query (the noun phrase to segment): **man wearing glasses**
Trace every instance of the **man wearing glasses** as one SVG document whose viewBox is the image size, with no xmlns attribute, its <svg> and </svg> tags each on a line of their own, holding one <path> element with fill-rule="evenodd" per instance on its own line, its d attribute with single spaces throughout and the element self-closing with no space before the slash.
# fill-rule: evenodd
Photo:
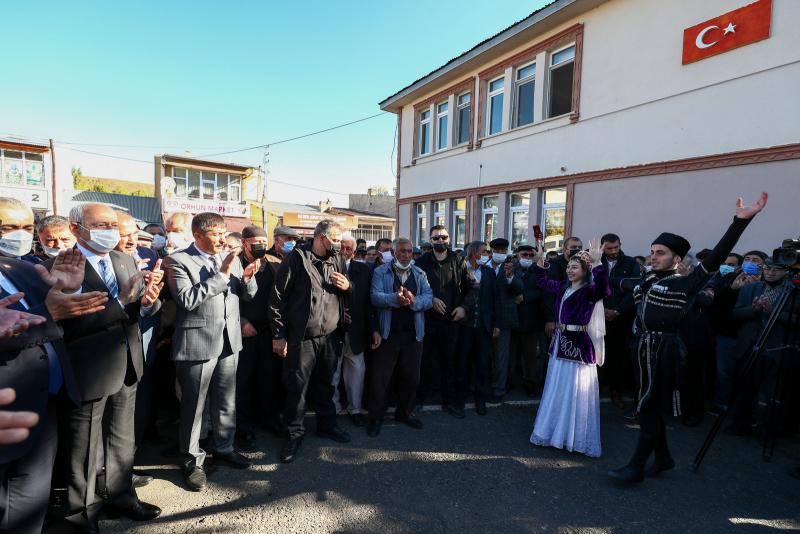
<svg viewBox="0 0 800 534">
<path fill-rule="evenodd" d="M 449 234 L 445 226 L 437 225 L 431 228 L 430 239 L 433 249 L 429 252 L 425 253 L 416 261 L 416 265 L 425 272 L 433 292 L 433 307 L 426 312 L 426 325 L 423 349 L 421 382 L 417 397 L 417 405 L 421 406 L 426 396 L 430 395 L 433 385 L 438 378 L 440 380 L 443 409 L 455 418 L 464 418 L 464 404 L 468 386 L 467 381 L 466 365 L 464 361 L 465 353 L 457 351 L 459 324 L 465 317 L 464 298 L 471 288 L 468 272 L 464 259 L 451 250 Z M 434 373 L 438 363 L 439 377 Z"/>
</svg>

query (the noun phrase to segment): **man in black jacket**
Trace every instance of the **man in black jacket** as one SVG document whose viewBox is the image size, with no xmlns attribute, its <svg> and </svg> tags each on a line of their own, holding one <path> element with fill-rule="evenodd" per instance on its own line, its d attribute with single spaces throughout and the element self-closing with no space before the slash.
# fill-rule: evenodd
<svg viewBox="0 0 800 534">
<path fill-rule="evenodd" d="M 345 261 L 348 278 L 353 282 L 353 290 L 349 293 L 346 305 L 344 322 L 346 327 L 342 355 L 333 379 L 334 393 L 333 401 L 338 413 L 341 409 L 339 390 L 340 379 L 344 380 L 348 404 L 347 410 L 354 424 L 360 427 L 367 423 L 362 404 L 366 367 L 364 354 L 369 339 L 370 347 L 373 351 L 380 345 L 381 341 L 376 315 L 371 302 L 370 291 L 373 271 L 367 265 L 353 260 L 357 241 L 348 233 L 341 237 L 341 256 Z"/>
<path fill-rule="evenodd" d="M 340 328 L 346 297 L 351 288 L 343 258 L 337 256 L 342 232 L 339 223 L 325 219 L 316 226 L 311 246 L 296 247 L 286 258 L 278 269 L 270 301 L 269 314 L 273 338 L 273 351 L 284 358 L 283 382 L 287 392 L 284 416 L 289 432 L 289 439 L 282 449 L 280 459 L 285 464 L 294 460 L 304 435 L 305 398 L 308 387 L 312 388 L 317 417 L 317 434 L 341 442 L 349 442 L 350 436 L 337 426 L 333 395 L 333 375 L 341 357 L 342 339 Z"/>
<path fill-rule="evenodd" d="M 464 354 L 457 351 L 459 323 L 467 315 L 463 306 L 464 297 L 471 287 L 464 259 L 450 250 L 450 239 L 447 229 L 441 225 L 436 225 L 430 229 L 430 241 L 433 247 L 432 251 L 424 253 L 414 264 L 425 272 L 433 292 L 433 308 L 426 312 L 426 323 L 422 363 L 421 381 L 416 400 L 418 405 L 423 404 L 425 397 L 430 395 L 433 385 L 438 377 L 441 385 L 442 404 L 445 411 L 457 418 L 464 418 L 464 397 L 466 376 L 459 371 L 466 367 L 458 360 Z"/>
<path fill-rule="evenodd" d="M 60 390 L 65 390 L 63 402 L 77 404 L 80 398 L 72 373 L 63 374 L 62 367 L 68 364 L 62 339 L 63 332 L 56 321 L 100 311 L 108 299 L 104 292 L 72 293 L 82 278 L 84 258 L 78 252 L 70 249 L 63 252 L 55 261 L 52 275 L 42 267 L 10 258 L 0 258 L 0 378 L 1 404 L 9 409 L 3 414 L 4 423 L 14 419 L 16 430 L 10 433 L 5 424 L 0 441 L 0 532 L 41 532 L 47 505 L 45 496 L 49 494 L 57 441 L 56 400 Z"/>
<path fill-rule="evenodd" d="M 522 293 L 516 296 L 516 300 L 518 312 L 518 326 L 512 333 L 511 358 L 511 370 L 520 365 L 524 390 L 529 397 L 533 397 L 542 386 L 544 374 L 544 369 L 547 353 L 547 341 L 544 333 L 543 292 L 537 285 L 533 270 L 534 247 L 530 245 L 522 245 L 517 248 L 518 259 L 514 266 L 514 276 L 522 283 Z"/>
<path fill-rule="evenodd" d="M 602 261 L 609 275 L 612 292 L 604 301 L 606 328 L 605 342 L 606 346 L 606 358 L 601 375 L 603 381 L 609 386 L 612 403 L 618 407 L 623 409 L 622 393 L 629 389 L 633 376 L 630 353 L 628 346 L 635 309 L 632 293 L 623 291 L 620 286 L 621 279 L 638 277 L 640 272 L 638 264 L 634 258 L 626 256 L 622 250 L 620 237 L 612 232 L 602 236 L 601 245 L 603 250 Z"/>
</svg>

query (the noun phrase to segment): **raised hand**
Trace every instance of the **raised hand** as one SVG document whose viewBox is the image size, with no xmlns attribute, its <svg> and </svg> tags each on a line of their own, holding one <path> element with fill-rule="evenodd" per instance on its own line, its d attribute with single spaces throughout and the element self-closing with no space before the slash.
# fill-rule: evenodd
<svg viewBox="0 0 800 534">
<path fill-rule="evenodd" d="M 600 240 L 595 238 L 589 241 L 589 246 L 588 255 L 591 261 L 591 264 L 594 266 L 600 265 L 602 260 L 602 247 L 600 244 Z"/>
<path fill-rule="evenodd" d="M 103 310 L 108 299 L 107 293 L 103 292 L 75 293 L 64 293 L 62 284 L 59 280 L 50 290 L 47 294 L 45 300 L 45 305 L 52 318 L 57 321 L 95 313 Z"/>
<path fill-rule="evenodd" d="M 231 273 L 233 267 L 233 263 L 237 258 L 242 251 L 241 247 L 236 247 L 238 248 L 231 249 L 228 254 L 223 260 L 221 265 L 218 271 L 229 276 Z"/>
<path fill-rule="evenodd" d="M 762 210 L 763 210 L 767 203 L 768 199 L 768 192 L 762 192 L 759 199 L 749 205 L 745 206 L 742 197 L 738 197 L 736 205 L 736 217 L 740 219 L 751 219 Z"/>
<path fill-rule="evenodd" d="M 85 258 L 81 252 L 75 248 L 62 250 L 56 257 L 52 266 L 49 271 L 42 265 L 36 265 L 35 267 L 45 283 L 53 287 L 59 280 L 61 281 L 65 292 L 76 292 L 80 288 L 84 278 L 85 268 Z"/>
<path fill-rule="evenodd" d="M 545 258 L 545 254 L 542 240 L 537 240 L 536 245 L 536 249 L 534 257 L 535 262 L 539 267 L 544 268 L 545 266 L 544 262 Z"/>
<path fill-rule="evenodd" d="M 30 432 L 29 429 L 36 425 L 39 421 L 38 413 L 26 411 L 14 411 L 0 410 L 0 445 L 6 445 L 19 443 L 28 438 Z M 16 396 L 15 390 L 11 388 L 0 389 L 0 406 L 4 406 L 11 403 L 15 400 Z"/>
<path fill-rule="evenodd" d="M 163 260 L 159 258 L 156 262 L 152 271 L 147 270 L 143 271 L 145 283 L 150 284 L 158 284 L 162 281 L 164 276 L 164 272 L 161 266 Z"/>
<path fill-rule="evenodd" d="M 243 278 L 245 282 L 249 281 L 261 268 L 263 259 L 259 258 L 248 264 L 245 268 L 243 272 Z"/>
<path fill-rule="evenodd" d="M 124 305 L 128 305 L 137 299 L 140 291 L 140 285 L 144 279 L 144 272 L 139 271 L 126 281 L 124 284 L 120 284 L 118 296 L 119 301 Z"/>
<path fill-rule="evenodd" d="M 37 315 L 15 310 L 8 309 L 8 307 L 18 302 L 24 298 L 24 293 L 19 292 L 11 295 L 0 300 L 0 340 L 7 339 L 23 332 L 31 326 L 39 325 L 45 322 L 45 318 Z"/>
</svg>

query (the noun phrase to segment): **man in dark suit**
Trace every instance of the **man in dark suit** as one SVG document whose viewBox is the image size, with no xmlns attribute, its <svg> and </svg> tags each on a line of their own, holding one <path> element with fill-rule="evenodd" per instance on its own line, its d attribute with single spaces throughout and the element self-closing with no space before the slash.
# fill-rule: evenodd
<svg viewBox="0 0 800 534">
<path fill-rule="evenodd" d="M 138 318 L 158 311 L 160 304 L 158 300 L 162 272 L 141 273 L 132 257 L 114 250 L 120 240 L 119 226 L 114 209 L 102 204 L 83 204 L 73 208 L 70 213 L 70 229 L 77 241 L 76 248 L 86 259 L 81 291 L 106 291 L 111 297 L 109 304 L 99 313 L 62 321 L 69 365 L 64 366 L 65 371 L 72 370 L 81 401 L 78 407 L 60 403 L 60 444 L 67 462 L 65 475 L 69 483 L 67 520 L 81 528 L 91 532 L 97 530 L 97 517 L 103 502 L 96 497 L 97 449 L 105 416 L 107 423 L 105 448 L 106 487 L 100 489 L 116 512 L 136 520 L 153 519 L 161 513 L 158 507 L 139 501 L 132 486 L 132 474 L 134 451 L 134 413 L 137 384 L 143 373 L 143 353 Z M 46 265 L 56 268 L 51 259 Z"/>
<path fill-rule="evenodd" d="M 605 364 L 601 369 L 601 385 L 604 381 L 609 387 L 612 403 L 618 407 L 623 409 L 622 393 L 632 385 L 633 373 L 631 367 L 630 351 L 628 345 L 635 313 L 633 294 L 622 290 L 619 283 L 624 279 L 638 277 L 640 272 L 638 264 L 634 258 L 626 256 L 621 249 L 621 241 L 618 235 L 609 233 L 602 236 L 601 243 L 603 250 L 602 261 L 609 275 L 612 293 L 604 299 L 606 330 L 605 342 L 606 346 L 606 355 Z"/>
<path fill-rule="evenodd" d="M 166 257 L 165 264 L 170 293 L 178 306 L 172 343 L 172 355 L 181 392 L 179 447 L 184 459 L 184 479 L 190 491 L 203 491 L 207 484 L 204 464 L 206 453 L 199 444 L 204 409 L 210 392 L 209 411 L 213 428 L 212 442 L 214 458 L 235 468 L 248 468 L 252 462 L 234 449 L 236 398 L 236 371 L 238 356 L 242 346 L 242 337 L 239 305 L 240 299 L 249 300 L 257 293 L 257 283 L 254 275 L 260 267 L 260 261 L 251 262 L 244 270 L 238 256 L 242 249 L 233 249 L 222 259 L 226 233 L 224 218 L 218 214 L 208 212 L 195 215 L 190 223 L 195 243 Z"/>
<path fill-rule="evenodd" d="M 4 228 L 3 235 L 0 239 L 0 257 L 15 258 L 33 264 L 41 263 L 41 259 L 32 253 L 34 230 L 34 216 L 30 208 L 24 203 L 16 199 L 7 197 L 0 197 L 0 221 Z"/>
<path fill-rule="evenodd" d="M 66 402 L 79 402 L 79 396 L 72 374 L 62 374 L 62 366 L 68 365 L 61 340 L 63 332 L 56 321 L 100 311 L 107 299 L 104 293 L 75 293 L 75 288 L 80 286 L 85 261 L 77 251 L 67 250 L 55 259 L 52 274 L 40 266 L 10 258 L 0 257 L 0 388 L 13 388 L 17 393 L 4 389 L 0 403 L 16 413 L 11 419 L 21 420 L 11 436 L 0 436 L 0 521 L 0 532 L 40 532 L 44 519 L 49 491 L 57 440 L 55 399 L 64 384 Z M 8 227 L 18 226 L 21 221 L 34 218 L 28 207 L 14 213 L 6 212 L 0 226 L 0 239 Z"/>
<path fill-rule="evenodd" d="M 339 389 L 340 379 L 343 379 L 347 397 L 347 410 L 354 424 L 359 427 L 367 425 L 362 403 L 366 370 L 364 353 L 367 346 L 367 340 L 371 338 L 370 347 L 374 350 L 381 342 L 376 315 L 372 306 L 370 294 L 372 271 L 367 265 L 353 260 L 357 241 L 349 234 L 344 234 L 341 239 L 340 255 L 345 261 L 348 277 L 353 284 L 353 290 L 349 293 L 345 307 L 345 318 L 346 330 L 341 358 L 333 378 L 334 393 L 333 400 L 337 413 L 342 410 Z"/>
</svg>

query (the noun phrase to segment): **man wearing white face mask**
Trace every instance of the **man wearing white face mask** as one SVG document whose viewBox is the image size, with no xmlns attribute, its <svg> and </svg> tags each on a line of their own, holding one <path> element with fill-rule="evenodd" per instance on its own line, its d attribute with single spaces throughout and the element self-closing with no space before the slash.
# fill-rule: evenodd
<svg viewBox="0 0 800 534">
<path fill-rule="evenodd" d="M 24 203 L 16 199 L 0 197 L 0 254 L 3 256 L 18 259 L 35 264 L 40 263 L 40 259 L 30 253 L 33 243 L 34 221 L 32 212 Z"/>
<path fill-rule="evenodd" d="M 166 223 L 167 234 L 166 239 L 166 251 L 170 253 L 184 249 L 191 245 L 194 241 L 191 232 L 191 214 L 181 212 L 172 214 Z"/>
<path fill-rule="evenodd" d="M 520 245 L 517 249 L 518 260 L 514 267 L 514 275 L 522 284 L 522 291 L 516 298 L 519 322 L 518 327 L 513 331 L 511 347 L 511 369 L 515 369 L 518 363 L 522 372 L 522 382 L 523 388 L 529 397 L 533 398 L 543 384 L 544 364 L 547 348 L 547 341 L 544 333 L 543 292 L 536 282 L 533 267 L 535 252 L 534 246 L 529 245 Z"/>
<path fill-rule="evenodd" d="M 60 216 L 52 215 L 41 219 L 37 225 L 37 230 L 38 240 L 43 251 L 39 257 L 44 261 L 50 258 L 57 256 L 60 251 L 65 249 L 72 248 L 75 244 L 75 239 L 69 230 L 69 224 L 67 219 Z"/>
</svg>

